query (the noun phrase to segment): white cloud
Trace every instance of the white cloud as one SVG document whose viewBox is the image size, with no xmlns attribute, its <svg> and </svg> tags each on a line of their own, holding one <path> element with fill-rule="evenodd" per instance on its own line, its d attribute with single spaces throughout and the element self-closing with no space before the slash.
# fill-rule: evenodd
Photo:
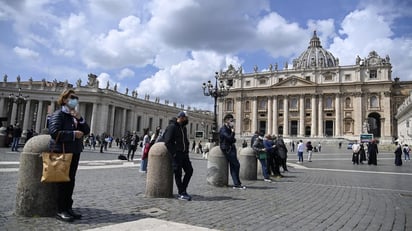
<svg viewBox="0 0 412 231">
<path fill-rule="evenodd" d="M 132 70 L 128 68 L 123 68 L 125 69 L 122 69 L 118 75 L 119 80 L 122 80 L 129 77 L 133 77 L 135 74 L 136 73 Z"/>
<path fill-rule="evenodd" d="M 16 46 L 13 50 L 17 55 L 23 58 L 34 59 L 38 59 L 40 55 L 39 53 L 27 48 L 23 48 Z"/>
</svg>

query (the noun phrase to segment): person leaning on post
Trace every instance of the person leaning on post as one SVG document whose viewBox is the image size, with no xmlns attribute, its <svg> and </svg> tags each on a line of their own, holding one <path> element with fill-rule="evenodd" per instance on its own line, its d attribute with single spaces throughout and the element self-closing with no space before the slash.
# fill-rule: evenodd
<svg viewBox="0 0 412 231">
<path fill-rule="evenodd" d="M 187 135 L 187 131 L 186 126 L 188 123 L 188 118 L 186 112 L 182 112 L 184 111 L 178 113 L 176 121 L 172 121 L 166 129 L 164 134 L 162 140 L 165 144 L 172 159 L 172 164 L 174 173 L 175 181 L 178 191 L 178 199 L 190 201 L 192 198 L 187 192 L 187 188 L 193 173 L 193 168 L 191 162 L 189 158 L 189 141 Z M 185 174 L 182 180 L 182 169 L 185 173 Z"/>
<path fill-rule="evenodd" d="M 82 215 L 74 212 L 72 208 L 73 202 L 72 196 L 75 184 L 75 178 L 81 153 L 83 149 L 83 136 L 88 135 L 90 131 L 90 128 L 86 121 L 76 109 L 79 99 L 74 90 L 69 89 L 62 92 L 58 99 L 57 103 L 61 108 L 53 113 L 48 121 L 49 133 L 51 137 L 49 148 L 53 149 L 56 153 L 73 153 L 69 174 L 70 180 L 69 182 L 56 183 L 57 185 L 57 211 L 56 218 L 63 221 L 70 222 L 76 219 L 81 219 Z M 57 144 L 56 142 L 57 136 L 58 137 Z"/>
<path fill-rule="evenodd" d="M 227 114 L 224 118 L 224 124 L 221 128 L 219 134 L 220 132 L 220 148 L 229 163 L 230 171 L 234 185 L 233 189 L 246 189 L 246 187 L 242 186 L 239 175 L 240 169 L 240 164 L 237 157 L 237 152 L 235 144 L 236 144 L 234 125 L 234 118 L 232 114 Z"/>
</svg>

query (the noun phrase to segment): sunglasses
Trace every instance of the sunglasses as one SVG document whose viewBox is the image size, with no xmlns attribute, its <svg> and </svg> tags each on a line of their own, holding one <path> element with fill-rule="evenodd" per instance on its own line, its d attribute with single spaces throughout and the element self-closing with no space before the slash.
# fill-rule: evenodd
<svg viewBox="0 0 412 231">
<path fill-rule="evenodd" d="M 70 99 L 77 99 L 78 101 L 79 97 L 78 96 L 72 95 L 71 94 Z"/>
</svg>

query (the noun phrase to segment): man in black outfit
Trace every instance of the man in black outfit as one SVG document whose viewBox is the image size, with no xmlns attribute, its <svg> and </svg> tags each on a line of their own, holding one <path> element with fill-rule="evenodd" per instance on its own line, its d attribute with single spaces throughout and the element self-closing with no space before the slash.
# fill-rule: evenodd
<svg viewBox="0 0 412 231">
<path fill-rule="evenodd" d="M 186 191 L 191 178 L 193 173 L 193 168 L 191 162 L 189 158 L 189 141 L 187 135 L 187 131 L 186 126 L 188 123 L 188 119 L 186 113 L 182 111 L 178 113 L 176 121 L 169 124 L 163 136 L 163 141 L 164 141 L 170 155 L 171 155 L 175 180 L 178 190 L 178 199 L 190 201 L 192 197 Z M 182 169 L 185 173 L 185 174 L 182 180 Z"/>
</svg>

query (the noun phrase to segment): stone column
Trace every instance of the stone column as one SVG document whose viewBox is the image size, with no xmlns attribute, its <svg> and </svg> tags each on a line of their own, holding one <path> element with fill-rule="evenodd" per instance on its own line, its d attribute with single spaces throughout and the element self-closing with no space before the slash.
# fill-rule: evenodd
<svg viewBox="0 0 412 231">
<path fill-rule="evenodd" d="M 94 135 L 98 135 L 96 133 L 96 116 L 98 115 L 97 108 L 97 104 L 95 103 L 93 103 L 92 110 L 91 121 L 90 123 L 91 133 L 94 133 Z"/>
<path fill-rule="evenodd" d="M 219 187 L 227 186 L 228 184 L 228 162 L 226 158 L 221 150 L 219 146 L 214 146 L 209 152 L 209 153 L 207 165 L 207 179 L 208 184 Z"/>
<path fill-rule="evenodd" d="M 36 121 L 36 125 L 35 130 L 40 133 L 42 129 L 41 124 L 43 116 L 43 101 L 39 101 L 38 103 L 37 116 Z"/>
<path fill-rule="evenodd" d="M 288 137 L 289 135 L 289 109 L 288 100 L 288 96 L 285 96 L 284 99 L 283 112 L 284 110 L 283 117 L 284 117 L 283 124 L 283 137 Z"/>
<path fill-rule="evenodd" d="M 12 99 L 11 103 L 12 101 L 12 111 L 10 120 L 10 124 L 15 125 L 18 114 L 17 116 L 17 107 L 18 107 L 17 103 L 14 103 Z"/>
<path fill-rule="evenodd" d="M 300 95 L 299 102 L 299 135 L 300 137 L 304 137 L 305 135 L 305 116 L 304 99 L 304 95 Z"/>
<path fill-rule="evenodd" d="M 22 130 L 25 131 L 28 129 L 30 121 L 30 110 L 31 100 L 27 99 L 29 100 L 26 100 L 25 112 L 24 113 L 24 118 Z"/>
<path fill-rule="evenodd" d="M 278 128 L 278 103 L 277 96 L 273 96 L 273 123 L 272 134 L 279 135 Z"/>
<path fill-rule="evenodd" d="M 104 103 L 100 105 L 102 106 L 101 107 L 99 111 L 100 113 L 97 115 L 96 116 L 100 117 L 100 121 L 97 127 L 95 128 L 99 129 L 95 135 L 100 134 L 101 134 L 104 132 L 108 132 L 108 126 L 107 128 L 108 122 L 108 117 L 109 105 L 105 103 Z M 105 116 L 100 116 L 103 115 Z"/>
<path fill-rule="evenodd" d="M 252 102 L 252 115 L 251 132 L 254 133 L 256 131 L 258 131 L 258 127 L 257 122 L 258 118 L 256 117 L 258 117 L 257 108 L 257 97 L 253 97 Z"/>
<path fill-rule="evenodd" d="M 57 207 L 57 191 L 56 184 L 50 183 L 41 183 L 40 181 L 42 174 L 43 165 L 41 156 L 41 152 L 48 151 L 48 144 L 50 139 L 50 135 L 39 135 L 33 137 L 26 143 L 20 156 L 19 178 L 18 177 L 15 213 L 18 215 L 31 217 L 40 216 L 54 216 L 56 213 Z"/>
<path fill-rule="evenodd" d="M 245 147 L 247 148 L 242 148 L 240 151 L 239 157 L 240 167 L 240 179 L 245 180 L 257 180 L 257 163 L 255 155 L 253 149 L 250 147 Z"/>
<path fill-rule="evenodd" d="M 341 97 L 340 93 L 337 93 L 336 95 L 335 102 L 336 100 L 335 104 L 336 122 L 335 138 L 336 137 L 340 137 L 342 135 L 341 131 L 342 125 L 341 112 L 342 114 L 341 107 Z"/>
<path fill-rule="evenodd" d="M 127 113 L 127 109 L 125 107 L 123 110 L 122 121 L 121 128 L 121 132 L 124 132 L 126 129 Z"/>
<path fill-rule="evenodd" d="M 323 96 L 321 95 L 319 95 L 318 112 L 318 135 L 319 137 L 323 137 L 324 135 L 324 131 L 323 133 L 324 128 L 323 128 L 324 123 L 323 118 L 324 113 L 323 112 Z"/>
<path fill-rule="evenodd" d="M 116 106 L 114 105 L 108 107 L 112 108 L 111 109 L 111 114 L 109 118 L 109 128 L 108 132 L 112 135 L 114 135 L 114 131 L 115 117 Z"/>
<path fill-rule="evenodd" d="M 354 94 L 354 98 L 353 103 L 354 113 L 353 117 L 354 121 L 354 135 L 357 136 L 362 133 L 362 126 L 364 121 L 363 112 L 361 111 L 365 110 L 362 108 L 362 93 L 358 92 Z M 367 106 L 367 104 L 363 105 L 366 106 Z"/>
<path fill-rule="evenodd" d="M 267 134 L 271 134 L 273 133 L 272 126 L 273 118 L 272 120 L 273 114 L 272 101 L 272 97 L 270 96 L 269 95 L 267 105 L 268 109 L 267 107 L 268 113 L 268 121 L 267 119 L 268 123 L 267 127 L 268 129 Z"/>
<path fill-rule="evenodd" d="M 317 124 L 316 126 L 317 119 L 317 115 L 316 111 L 317 107 L 316 100 L 316 95 L 312 95 L 311 102 L 311 137 L 313 137 L 317 136 Z"/>
<path fill-rule="evenodd" d="M 5 108 L 5 98 L 1 97 L 0 98 L 0 117 L 2 117 L 6 116 L 7 110 L 9 110 Z M 0 125 L 1 127 L 1 123 Z"/>
<path fill-rule="evenodd" d="M 147 197 L 164 198 L 169 198 L 173 196 L 173 176 L 172 161 L 164 142 L 158 142 L 153 145 L 150 149 L 148 157 L 148 169 L 146 179 L 146 190 L 145 194 Z"/>
<path fill-rule="evenodd" d="M 243 99 L 240 98 L 236 99 L 235 113 L 236 111 L 235 118 L 236 121 L 235 126 L 235 130 L 237 133 L 241 133 L 244 129 L 243 128 L 243 123 L 242 116 L 243 112 L 242 107 L 242 100 Z"/>
</svg>

